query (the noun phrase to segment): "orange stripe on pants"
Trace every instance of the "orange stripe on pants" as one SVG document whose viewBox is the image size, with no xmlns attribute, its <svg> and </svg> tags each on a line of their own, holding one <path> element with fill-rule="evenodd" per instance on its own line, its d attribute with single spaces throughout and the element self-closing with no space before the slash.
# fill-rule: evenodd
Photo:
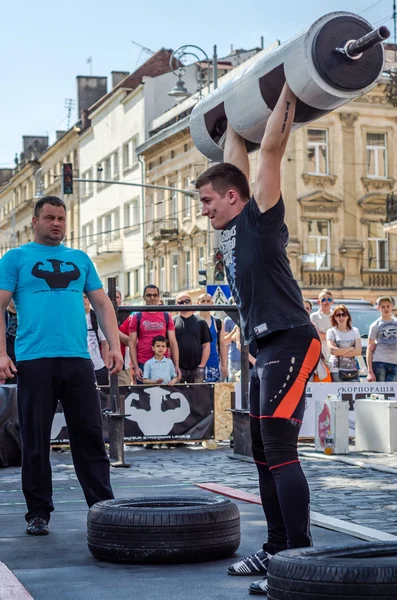
<svg viewBox="0 0 397 600">
<path fill-rule="evenodd" d="M 291 418 L 304 392 L 305 387 L 310 374 L 317 364 L 320 357 L 320 352 L 321 344 L 317 339 L 313 339 L 308 349 L 296 380 L 295 381 L 290 389 L 284 397 L 272 417 L 290 419 Z"/>
</svg>

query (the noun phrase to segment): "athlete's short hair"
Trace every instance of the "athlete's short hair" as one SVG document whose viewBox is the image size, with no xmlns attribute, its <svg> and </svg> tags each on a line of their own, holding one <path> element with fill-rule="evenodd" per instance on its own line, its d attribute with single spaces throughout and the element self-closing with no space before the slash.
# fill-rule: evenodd
<svg viewBox="0 0 397 600">
<path fill-rule="evenodd" d="M 203 186 L 211 183 L 213 188 L 219 195 L 225 195 L 229 189 L 235 189 L 240 195 L 242 200 L 248 200 L 250 197 L 250 190 L 247 178 L 243 172 L 237 167 L 230 163 L 221 163 L 211 167 L 199 176 L 195 184 L 196 189 L 198 190 Z"/>
<path fill-rule="evenodd" d="M 53 206 L 56 206 L 63 207 L 66 213 L 66 206 L 63 200 L 58 197 L 54 196 L 43 196 L 35 203 L 34 210 L 34 215 L 36 218 L 39 217 L 41 211 L 45 204 L 49 204 Z"/>
</svg>

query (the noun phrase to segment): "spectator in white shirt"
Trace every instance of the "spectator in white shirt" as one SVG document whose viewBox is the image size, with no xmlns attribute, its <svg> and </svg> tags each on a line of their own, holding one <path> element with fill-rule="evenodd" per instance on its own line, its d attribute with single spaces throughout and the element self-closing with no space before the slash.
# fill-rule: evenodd
<svg viewBox="0 0 397 600">
<path fill-rule="evenodd" d="M 109 372 L 106 366 L 108 362 L 108 354 L 109 348 L 105 337 L 98 324 L 97 318 L 94 311 L 91 309 L 89 300 L 87 296 L 83 294 L 87 325 L 87 338 L 88 348 L 94 367 L 95 374 L 98 385 L 109 385 Z"/>
<path fill-rule="evenodd" d="M 359 381 L 359 373 L 356 362 L 356 357 L 361 355 L 362 350 L 360 333 L 358 329 L 352 326 L 351 316 L 346 306 L 342 304 L 338 304 L 335 308 L 331 316 L 332 327 L 328 330 L 326 335 L 331 356 L 330 361 L 330 369 L 333 382 L 352 381 Z"/>
</svg>

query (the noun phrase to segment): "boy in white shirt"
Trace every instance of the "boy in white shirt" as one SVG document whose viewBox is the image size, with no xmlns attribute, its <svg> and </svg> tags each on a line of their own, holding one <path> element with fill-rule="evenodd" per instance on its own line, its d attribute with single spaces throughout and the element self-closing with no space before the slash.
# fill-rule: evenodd
<svg viewBox="0 0 397 600">
<path fill-rule="evenodd" d="M 392 314 L 393 304 L 392 299 L 386 295 L 377 299 L 377 306 L 382 316 L 372 323 L 369 330 L 369 337 L 367 349 L 368 381 L 387 382 L 397 382 L 397 320 Z"/>
<path fill-rule="evenodd" d="M 154 353 L 154 357 L 150 359 L 144 364 L 143 377 L 143 384 L 153 384 L 174 385 L 178 380 L 173 361 L 170 359 L 164 356 L 167 350 L 167 338 L 160 335 L 153 338 L 152 349 Z"/>
</svg>

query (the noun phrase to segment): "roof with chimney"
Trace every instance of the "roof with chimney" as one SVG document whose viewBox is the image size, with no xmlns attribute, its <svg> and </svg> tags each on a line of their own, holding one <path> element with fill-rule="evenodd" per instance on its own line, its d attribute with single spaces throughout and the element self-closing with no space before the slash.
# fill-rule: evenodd
<svg viewBox="0 0 397 600">
<path fill-rule="evenodd" d="M 151 57 L 136 70 L 123 79 L 109 92 L 103 96 L 94 104 L 90 107 L 89 112 L 93 112 L 97 109 L 120 88 L 129 90 L 130 93 L 137 88 L 142 82 L 143 77 L 156 77 L 170 71 L 170 66 L 169 66 L 172 50 L 168 50 L 163 48 L 152 55 Z"/>
</svg>

